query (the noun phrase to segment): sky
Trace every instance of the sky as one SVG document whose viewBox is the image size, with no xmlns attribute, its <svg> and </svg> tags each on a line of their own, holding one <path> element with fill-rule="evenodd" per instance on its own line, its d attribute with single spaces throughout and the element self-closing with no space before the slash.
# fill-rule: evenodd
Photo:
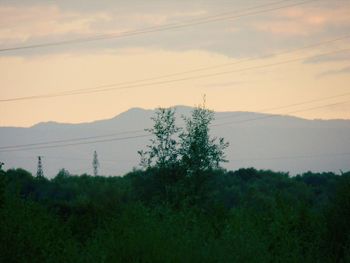
<svg viewBox="0 0 350 263">
<path fill-rule="evenodd" d="M 350 119 L 350 0 L 287 0 L 283 1 L 271 0 L 190 0 L 148 0 L 111 1 L 73 0 L 50 1 L 46 0 L 0 0 L 0 126 L 29 127 L 39 122 L 52 121 L 70 123 L 78 123 L 110 118 L 133 107 L 140 107 L 149 109 L 179 105 L 193 106 L 201 102 L 202 96 L 206 94 L 208 107 L 216 111 L 250 111 L 292 115 L 309 119 Z"/>
</svg>

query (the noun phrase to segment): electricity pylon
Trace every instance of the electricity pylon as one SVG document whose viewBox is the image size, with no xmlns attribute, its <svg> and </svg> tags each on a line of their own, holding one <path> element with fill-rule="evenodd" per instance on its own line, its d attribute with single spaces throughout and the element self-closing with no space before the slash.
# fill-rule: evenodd
<svg viewBox="0 0 350 263">
<path fill-rule="evenodd" d="M 93 164 L 93 170 L 94 176 L 97 176 L 98 174 L 98 169 L 100 165 L 99 166 L 98 156 L 97 158 L 97 153 L 95 150 L 94 152 L 92 166 Z"/>
<path fill-rule="evenodd" d="M 41 156 L 38 156 L 38 161 L 37 170 L 36 177 L 41 178 L 45 177 L 44 176 L 44 174 L 42 164 Z"/>
</svg>

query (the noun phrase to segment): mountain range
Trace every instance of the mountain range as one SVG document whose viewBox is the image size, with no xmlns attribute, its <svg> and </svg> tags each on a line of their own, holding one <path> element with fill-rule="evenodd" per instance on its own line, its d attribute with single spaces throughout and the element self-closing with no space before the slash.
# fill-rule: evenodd
<svg viewBox="0 0 350 263">
<path fill-rule="evenodd" d="M 60 168 L 64 168 L 73 174 L 92 173 L 92 165 L 93 151 L 97 151 L 100 166 L 99 173 L 105 175 L 122 175 L 138 167 L 139 159 L 137 151 L 145 148 L 150 139 L 144 129 L 151 127 L 154 110 L 149 110 L 138 108 L 133 108 L 110 119 L 96 121 L 88 123 L 72 124 L 50 122 L 40 123 L 28 128 L 10 127 L 0 127 L 0 161 L 5 162 L 5 169 L 21 167 L 30 171 L 35 175 L 37 163 L 37 156 L 42 156 L 44 175 L 50 178 L 55 176 Z M 337 172 L 350 170 L 350 120 L 310 120 L 289 116 L 266 114 L 250 112 L 215 112 L 215 119 L 211 127 L 211 136 L 222 137 L 231 144 L 226 152 L 226 157 L 229 162 L 224 164 L 225 168 L 234 170 L 245 167 L 251 167 L 288 172 L 292 175 L 308 171 L 320 172 L 325 171 Z M 189 116 L 192 108 L 185 106 L 176 106 L 176 113 L 179 126 L 182 126 L 181 115 Z"/>
</svg>

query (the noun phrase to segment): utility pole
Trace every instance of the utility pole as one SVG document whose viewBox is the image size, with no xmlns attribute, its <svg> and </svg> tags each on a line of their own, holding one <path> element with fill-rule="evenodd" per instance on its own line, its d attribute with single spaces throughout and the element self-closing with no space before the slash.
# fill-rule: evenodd
<svg viewBox="0 0 350 263">
<path fill-rule="evenodd" d="M 43 178 L 44 176 L 43 168 L 42 165 L 42 161 L 41 156 L 38 156 L 38 161 L 37 170 L 36 177 L 39 178 Z"/>
<path fill-rule="evenodd" d="M 93 164 L 93 170 L 94 176 L 98 176 L 98 169 L 100 165 L 99 164 L 97 153 L 95 150 L 94 152 L 92 166 Z"/>
</svg>

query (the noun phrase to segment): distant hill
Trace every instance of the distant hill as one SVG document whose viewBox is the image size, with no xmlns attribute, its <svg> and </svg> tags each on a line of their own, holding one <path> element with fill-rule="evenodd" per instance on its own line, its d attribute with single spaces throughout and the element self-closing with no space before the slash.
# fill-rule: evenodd
<svg viewBox="0 0 350 263">
<path fill-rule="evenodd" d="M 216 112 L 216 120 L 210 132 L 214 136 L 223 137 L 231 143 L 227 151 L 227 158 L 230 162 L 224 165 L 227 169 L 235 169 L 243 167 L 252 167 L 282 171 L 289 171 L 294 174 L 306 171 L 329 171 L 350 170 L 350 126 L 350 120 L 308 120 L 294 117 L 245 112 Z M 81 144 L 64 147 L 35 149 L 12 152 L 0 152 L 0 161 L 5 162 L 5 169 L 16 167 L 21 167 L 36 173 L 36 156 L 43 156 L 44 173 L 49 177 L 53 177 L 60 168 L 66 168 L 72 173 L 92 173 L 92 155 L 96 149 L 101 166 L 100 173 L 106 175 L 121 175 L 138 166 L 139 158 L 136 151 L 144 148 L 148 143 L 149 137 L 140 137 L 89 144 Z M 64 142 L 68 144 L 83 143 L 87 141 L 106 140 L 117 138 L 134 137 L 146 134 L 142 130 L 152 126 L 153 110 L 146 110 L 139 108 L 133 108 L 110 119 L 78 124 L 69 124 L 52 122 L 40 123 L 28 128 L 0 127 L 0 147 L 12 145 L 17 145 L 37 143 L 48 141 L 58 141 L 89 137 L 89 139 L 79 141 L 75 140 Z M 192 108 L 183 106 L 177 106 L 177 115 L 189 115 Z M 106 137 L 99 137 L 105 135 L 118 133 L 122 134 Z M 43 143 L 42 147 L 49 146 Z"/>
</svg>

